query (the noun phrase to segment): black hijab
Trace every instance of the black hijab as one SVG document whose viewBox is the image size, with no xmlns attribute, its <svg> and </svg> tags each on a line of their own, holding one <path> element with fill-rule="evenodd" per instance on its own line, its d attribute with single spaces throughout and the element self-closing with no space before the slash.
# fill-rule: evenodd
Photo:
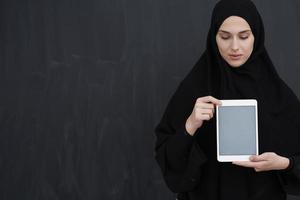
<svg viewBox="0 0 300 200">
<path fill-rule="evenodd" d="M 177 130 L 183 127 L 194 106 L 196 99 L 203 96 L 211 95 L 219 99 L 255 99 L 258 101 L 259 133 L 259 147 L 260 153 L 269 152 L 274 152 L 280 155 L 288 157 L 295 155 L 300 154 L 300 105 L 296 96 L 278 75 L 272 62 L 269 57 L 264 45 L 264 28 L 261 17 L 253 3 L 249 0 L 221 0 L 216 5 L 213 11 L 210 28 L 207 38 L 207 43 L 205 51 L 190 72 L 181 83 L 169 103 L 162 119 L 156 130 L 157 136 L 156 151 L 160 147 L 169 136 Z M 239 67 L 235 68 L 228 65 L 219 53 L 216 43 L 216 34 L 223 21 L 230 16 L 239 16 L 246 20 L 250 26 L 255 39 L 253 51 L 246 63 Z M 215 134 L 215 118 L 205 123 L 202 134 Z"/>
</svg>

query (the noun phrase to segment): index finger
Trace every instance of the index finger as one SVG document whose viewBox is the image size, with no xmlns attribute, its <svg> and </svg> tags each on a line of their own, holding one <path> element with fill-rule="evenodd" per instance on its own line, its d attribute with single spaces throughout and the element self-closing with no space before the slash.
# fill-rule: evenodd
<svg viewBox="0 0 300 200">
<path fill-rule="evenodd" d="M 204 98 L 203 96 L 203 101 L 206 102 L 210 102 L 217 105 L 221 105 L 222 104 L 220 100 L 215 98 L 216 97 L 210 96 L 205 96 Z"/>
<path fill-rule="evenodd" d="M 257 163 L 256 162 L 246 161 L 236 161 L 232 162 L 232 164 L 241 166 L 250 168 L 254 168 L 257 167 Z"/>
<path fill-rule="evenodd" d="M 259 168 L 266 164 L 268 162 L 266 161 L 253 162 L 251 161 L 235 161 L 231 163 L 237 165 L 244 167 L 253 168 Z"/>
</svg>

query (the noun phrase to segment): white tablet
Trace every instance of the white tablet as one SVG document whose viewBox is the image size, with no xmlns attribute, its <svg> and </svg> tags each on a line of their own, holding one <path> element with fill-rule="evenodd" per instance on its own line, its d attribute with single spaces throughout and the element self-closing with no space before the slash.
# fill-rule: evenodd
<svg viewBox="0 0 300 200">
<path fill-rule="evenodd" d="M 222 105 L 216 107 L 217 149 L 217 158 L 219 162 L 245 161 L 249 161 L 249 157 L 252 155 L 258 155 L 258 126 L 257 101 L 253 99 L 244 99 L 242 100 L 221 100 Z"/>
</svg>

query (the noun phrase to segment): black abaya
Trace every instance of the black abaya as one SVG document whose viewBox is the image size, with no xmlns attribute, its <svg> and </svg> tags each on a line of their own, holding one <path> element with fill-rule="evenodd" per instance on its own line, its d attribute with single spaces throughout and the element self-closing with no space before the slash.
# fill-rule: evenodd
<svg viewBox="0 0 300 200">
<path fill-rule="evenodd" d="M 278 75 L 264 47 L 264 30 L 261 18 L 254 4 L 249 0 L 221 0 L 215 7 L 212 15 L 211 26 L 208 34 L 206 50 L 191 71 L 180 84 L 168 105 L 162 119 L 155 130 L 157 138 L 156 145 L 156 159 L 161 168 L 165 180 L 168 186 L 173 192 L 178 193 L 178 199 L 203 200 L 230 200 L 234 199 L 245 200 L 263 200 L 267 199 L 278 200 L 286 200 L 286 193 L 300 195 L 300 103 L 296 96 Z M 185 123 L 192 110 L 197 98 L 210 95 L 220 99 L 247 99 L 252 98 L 257 99 L 258 104 L 260 153 L 273 152 L 290 159 L 290 167 L 285 170 L 275 170 L 264 172 L 256 172 L 252 169 L 246 168 L 228 163 L 219 163 L 216 159 L 216 139 L 215 118 L 205 122 L 197 131 L 194 136 L 190 136 L 185 129 Z M 252 54 L 245 64 L 237 68 L 233 68 L 226 63 L 219 54 L 215 40 L 216 33 L 224 20 L 230 16 L 240 16 L 248 22 L 255 38 L 254 48 Z"/>
</svg>

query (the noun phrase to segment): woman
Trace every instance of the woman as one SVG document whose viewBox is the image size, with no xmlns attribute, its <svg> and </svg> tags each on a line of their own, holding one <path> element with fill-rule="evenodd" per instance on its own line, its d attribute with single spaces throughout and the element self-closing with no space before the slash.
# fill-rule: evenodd
<svg viewBox="0 0 300 200">
<path fill-rule="evenodd" d="M 288 193 L 300 196 L 300 104 L 296 96 L 278 75 L 264 47 L 264 27 L 260 16 L 254 4 L 249 0 L 222 0 L 216 4 L 213 11 L 210 29 L 208 34 L 206 50 L 188 75 L 181 83 L 169 103 L 163 117 L 155 130 L 157 136 L 156 147 L 156 159 L 161 168 L 165 180 L 169 188 L 177 194 L 178 199 L 198 200 L 202 199 L 217 200 L 221 199 L 256 200 L 285 200 Z M 251 157 L 250 162 L 219 163 L 216 158 L 216 136 L 214 112 L 215 106 L 220 103 L 220 99 L 253 99 L 257 99 L 258 103 L 260 155 Z"/>
</svg>

